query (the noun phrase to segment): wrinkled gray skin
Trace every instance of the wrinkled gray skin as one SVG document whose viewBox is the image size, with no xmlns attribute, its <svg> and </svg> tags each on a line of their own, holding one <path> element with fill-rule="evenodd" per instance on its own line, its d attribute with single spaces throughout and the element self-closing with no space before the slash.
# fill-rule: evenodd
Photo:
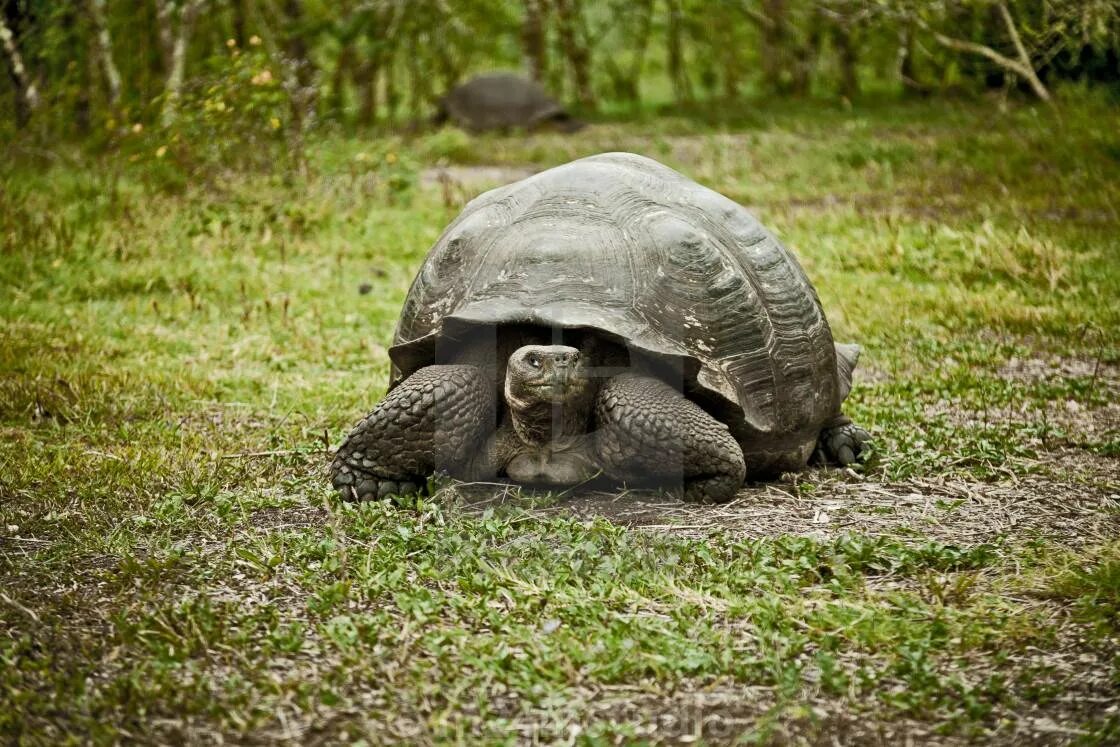
<svg viewBox="0 0 1120 747">
<path fill-rule="evenodd" d="M 536 82 L 512 73 L 497 72 L 479 75 L 455 87 L 439 101 L 435 123 L 440 124 L 450 121 L 463 128 L 474 131 L 553 127 L 568 133 L 579 129 L 584 125 L 570 117 L 563 107 Z"/>
<path fill-rule="evenodd" d="M 407 297 L 390 353 L 394 366 L 390 392 L 351 432 L 332 463 L 332 483 L 347 499 L 366 500 L 419 491 L 433 471 L 468 480 L 508 479 L 529 485 L 570 486 L 598 479 L 624 485 L 665 487 L 694 502 L 719 502 L 731 499 L 744 482 L 803 468 L 809 460 L 844 465 L 858 460 L 869 436 L 840 413 L 859 348 L 834 343 L 816 295 L 793 256 L 740 206 L 649 159 L 629 154 L 603 154 L 558 167 L 486 194 L 469 204 L 431 250 Z"/>
</svg>

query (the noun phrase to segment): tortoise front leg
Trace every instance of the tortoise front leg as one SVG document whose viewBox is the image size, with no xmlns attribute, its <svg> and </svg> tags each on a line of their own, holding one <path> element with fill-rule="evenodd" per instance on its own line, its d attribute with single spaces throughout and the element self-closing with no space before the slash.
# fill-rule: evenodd
<svg viewBox="0 0 1120 747">
<path fill-rule="evenodd" d="M 740 446 L 723 424 L 668 385 L 656 378 L 628 373 L 614 377 L 602 386 L 596 404 L 597 429 L 595 435 L 596 452 L 600 465 L 608 475 L 626 482 L 682 486 L 684 501 L 715 503 L 729 501 L 742 486 L 745 476 L 745 462 Z"/>
<path fill-rule="evenodd" d="M 415 493 L 422 489 L 428 477 L 437 469 L 453 473 L 464 468 L 494 426 L 495 406 L 493 384 L 478 367 L 467 365 L 432 365 L 417 371 L 396 387 L 353 429 L 337 452 L 331 467 L 332 484 L 348 500 L 369 500 L 395 494 Z"/>
</svg>

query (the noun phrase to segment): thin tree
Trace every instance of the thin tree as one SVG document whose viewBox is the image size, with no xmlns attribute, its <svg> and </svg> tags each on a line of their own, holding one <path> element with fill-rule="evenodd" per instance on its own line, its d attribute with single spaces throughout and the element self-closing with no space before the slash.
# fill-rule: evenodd
<svg viewBox="0 0 1120 747">
<path fill-rule="evenodd" d="M 525 0 L 525 11 L 522 29 L 522 42 L 527 68 L 533 80 L 542 81 L 546 75 L 547 69 L 545 15 L 547 11 L 547 0 Z"/>
<path fill-rule="evenodd" d="M 392 5 L 387 12 L 380 12 L 370 19 L 370 23 L 365 33 L 369 46 L 367 57 L 358 69 L 355 79 L 356 84 L 359 88 L 360 99 L 359 108 L 359 123 L 368 126 L 376 121 L 378 112 L 379 88 L 381 83 L 383 63 L 391 52 L 389 48 L 391 40 L 386 32 L 392 19 Z"/>
<path fill-rule="evenodd" d="M 40 96 L 34 81 L 30 77 L 23 62 L 14 33 L 9 27 L 4 17 L 0 14 L 0 42 L 3 46 L 7 57 L 11 77 L 16 87 L 19 100 L 22 104 L 18 116 L 21 121 L 26 119 L 40 106 Z"/>
<path fill-rule="evenodd" d="M 377 120 L 379 105 L 379 90 L 383 81 L 386 85 L 386 102 L 393 86 L 388 82 L 391 71 L 389 64 L 393 55 L 398 28 L 403 14 L 398 12 L 397 3 L 389 1 L 373 5 L 365 4 L 356 11 L 361 34 L 366 41 L 368 51 L 365 59 L 355 72 L 355 83 L 359 89 L 359 123 L 366 126 L 372 125 Z"/>
<path fill-rule="evenodd" d="M 578 30 L 580 18 L 580 9 L 579 0 L 554 0 L 557 16 L 561 46 L 568 63 L 577 98 L 581 105 L 587 108 L 594 108 L 595 100 L 590 73 L 591 55 L 585 40 L 581 39 Z"/>
<path fill-rule="evenodd" d="M 359 24 L 352 14 L 349 0 L 343 0 L 337 5 L 339 19 L 334 25 L 334 34 L 340 46 L 331 78 L 329 94 L 327 101 L 327 110 L 340 120 L 344 116 L 346 80 L 354 78 L 354 69 L 356 57 L 355 48 L 360 30 Z"/>
<path fill-rule="evenodd" d="M 428 31 L 428 46 L 441 77 L 442 89 L 446 91 L 457 85 L 476 50 L 473 40 L 477 37 L 477 30 L 465 23 L 460 14 L 455 12 L 445 0 L 434 0 L 435 10 L 438 14 L 437 20 Z M 435 101 L 430 81 L 425 84 L 429 103 Z"/>
<path fill-rule="evenodd" d="M 637 0 L 634 4 L 639 14 L 639 22 L 636 36 L 634 40 L 634 55 L 627 78 L 628 82 L 627 93 L 630 99 L 634 101 L 640 100 L 640 82 L 644 69 L 646 56 L 653 25 L 653 0 Z"/>
<path fill-rule="evenodd" d="M 778 93 L 786 91 L 788 87 L 784 79 L 784 74 L 788 69 L 787 60 L 787 46 L 789 35 L 786 0 L 763 0 L 763 21 L 760 25 L 761 37 L 761 66 L 765 85 L 772 92 Z"/>
<path fill-rule="evenodd" d="M 293 118 L 293 130 L 300 138 L 314 111 L 317 92 L 315 86 L 315 67 L 310 58 L 307 40 L 307 31 L 304 27 L 304 8 L 301 0 L 284 0 L 283 9 L 286 26 L 284 48 L 288 69 L 286 84 L 289 94 L 291 111 Z"/>
<path fill-rule="evenodd" d="M 850 0 L 841 0 L 828 5 L 824 4 L 817 6 L 814 18 L 826 20 L 834 49 L 836 53 L 840 76 L 839 91 L 842 96 L 850 100 L 859 94 L 858 66 L 860 46 L 858 36 L 861 26 L 865 21 L 869 13 L 866 8 L 861 8 Z"/>
<path fill-rule="evenodd" d="M 897 31 L 898 44 L 896 56 L 896 76 L 904 89 L 918 93 L 929 93 L 928 87 L 922 84 L 918 79 L 914 61 L 914 25 L 912 21 L 904 21 L 899 24 Z"/>
<path fill-rule="evenodd" d="M 110 32 L 106 18 L 106 0 L 89 0 L 89 10 L 94 32 L 94 49 L 100 67 L 104 75 L 109 104 L 114 108 L 119 102 L 122 90 L 122 83 L 120 74 L 113 57 L 113 46 Z"/>
<path fill-rule="evenodd" d="M 615 0 L 608 5 L 613 23 L 603 36 L 612 35 L 607 45 L 613 49 L 628 49 L 630 57 L 628 65 L 623 55 L 602 55 L 598 61 L 610 81 L 614 95 L 621 100 L 635 102 L 640 99 L 640 83 L 652 29 L 653 0 Z"/>
<path fill-rule="evenodd" d="M 996 65 L 1025 79 L 1039 99 L 1045 102 L 1051 102 L 1051 95 L 1036 73 L 1031 58 L 1024 45 L 1006 3 L 1002 1 L 996 3 L 996 7 L 1005 25 L 1016 51 L 1018 59 L 1008 57 L 986 45 L 950 37 L 937 31 L 932 31 L 934 39 L 944 47 L 957 51 L 980 55 L 995 63 Z"/>
<path fill-rule="evenodd" d="M 177 116 L 178 105 L 184 80 L 187 48 L 191 32 L 196 19 L 203 8 L 206 0 L 188 0 L 178 7 L 178 21 L 176 29 L 172 29 L 174 13 L 169 0 L 157 0 L 157 15 L 161 45 L 164 49 L 167 71 L 161 115 L 162 122 L 166 125 L 171 124 Z"/>
<path fill-rule="evenodd" d="M 234 38 L 239 46 L 243 48 L 248 44 L 249 37 L 247 28 L 251 11 L 250 0 L 232 0 L 232 5 Z"/>
<path fill-rule="evenodd" d="M 682 12 L 679 0 L 666 0 L 668 20 L 666 40 L 667 66 L 674 92 L 674 97 L 678 103 L 692 102 L 693 97 L 691 85 L 685 66 L 683 47 L 683 23 Z"/>
</svg>

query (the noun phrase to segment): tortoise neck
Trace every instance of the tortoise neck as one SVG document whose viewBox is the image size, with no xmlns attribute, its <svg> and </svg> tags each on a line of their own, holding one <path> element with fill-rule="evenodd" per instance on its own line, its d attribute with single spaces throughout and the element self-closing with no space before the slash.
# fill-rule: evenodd
<svg viewBox="0 0 1120 747">
<path fill-rule="evenodd" d="M 548 445 L 561 448 L 588 432 L 592 409 L 591 404 L 593 398 L 589 386 L 561 401 L 557 401 L 520 397 L 513 393 L 507 385 L 505 395 L 514 431 L 520 440 L 528 446 L 537 447 Z"/>
</svg>

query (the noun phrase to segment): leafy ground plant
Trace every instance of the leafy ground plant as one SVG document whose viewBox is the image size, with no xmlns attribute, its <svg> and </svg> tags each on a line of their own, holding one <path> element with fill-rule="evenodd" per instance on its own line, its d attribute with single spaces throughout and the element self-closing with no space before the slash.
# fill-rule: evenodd
<svg viewBox="0 0 1120 747">
<path fill-rule="evenodd" d="M 828 110 L 773 103 L 712 129 L 683 118 L 593 126 L 575 136 L 473 136 L 446 132 L 405 139 L 310 141 L 305 175 L 216 170 L 203 182 L 150 178 L 156 152 L 128 160 L 66 152 L 15 154 L 0 170 L 0 736 L 18 743 L 365 741 L 824 743 L 1114 743 L 1120 739 L 1120 630 L 1117 623 L 1120 353 L 1115 335 L 1120 284 L 1120 144 L 1107 105 L 1089 101 L 1003 112 L 944 102 Z M 328 450 L 385 388 L 393 323 L 416 266 L 443 226 L 483 187 L 585 154 L 618 148 L 650 154 L 748 205 L 801 257 L 840 338 L 866 345 L 850 413 L 877 436 L 877 458 L 862 471 L 809 472 L 745 488 L 731 505 L 699 508 L 640 493 L 531 495 L 498 486 L 445 485 L 430 499 L 352 507 L 334 502 L 324 480 Z"/>
</svg>

